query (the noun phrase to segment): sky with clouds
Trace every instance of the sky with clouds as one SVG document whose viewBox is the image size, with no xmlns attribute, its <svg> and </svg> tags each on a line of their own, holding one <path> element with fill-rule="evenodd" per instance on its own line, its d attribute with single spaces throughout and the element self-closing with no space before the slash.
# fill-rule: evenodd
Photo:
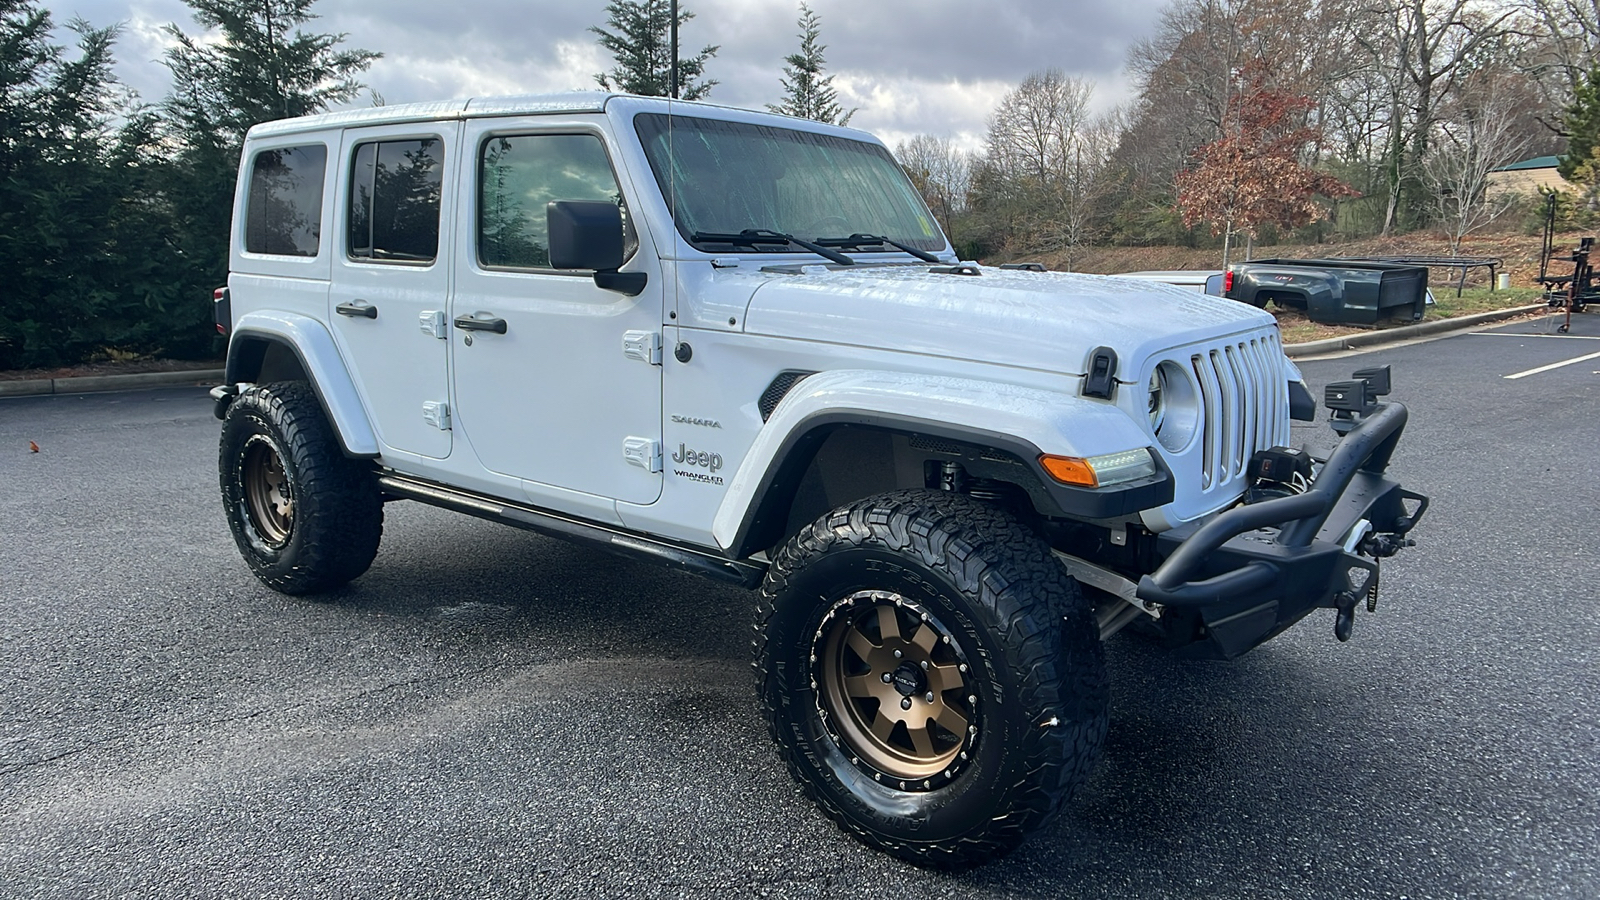
<svg viewBox="0 0 1600 900">
<path fill-rule="evenodd" d="M 950 138 L 969 149 L 980 146 L 987 118 L 1003 96 L 1030 73 L 1052 67 L 1096 83 L 1095 107 L 1106 108 L 1129 98 L 1125 63 L 1127 46 L 1152 34 L 1165 0 L 813 0 L 826 50 L 826 66 L 845 108 L 860 108 L 851 124 L 875 133 L 891 145 L 920 132 Z M 309 30 L 348 34 L 347 45 L 384 53 L 362 79 L 390 104 L 455 97 L 596 88 L 593 75 L 613 65 L 587 28 L 605 23 L 605 0 L 319 0 Z M 707 66 L 707 76 L 719 82 L 707 99 L 723 104 L 760 109 L 781 99 L 782 58 L 798 49 L 798 3 L 745 0 L 679 0 L 695 17 L 681 29 L 685 51 L 711 44 L 722 48 Z M 161 60 L 168 41 L 161 26 L 174 22 L 190 34 L 201 33 L 182 0 L 43 0 L 59 25 L 77 16 L 96 26 L 122 22 L 124 31 L 117 50 L 119 76 L 149 101 L 165 95 L 170 81 Z"/>
</svg>

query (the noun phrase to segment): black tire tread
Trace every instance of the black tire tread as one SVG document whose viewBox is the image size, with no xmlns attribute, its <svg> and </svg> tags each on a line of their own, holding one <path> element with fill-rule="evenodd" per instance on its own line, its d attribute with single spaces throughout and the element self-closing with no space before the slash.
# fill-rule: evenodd
<svg viewBox="0 0 1600 900">
<path fill-rule="evenodd" d="M 371 464 L 347 457 L 312 388 L 307 382 L 293 381 L 258 385 L 245 389 L 230 406 L 223 432 L 219 474 L 230 524 L 245 559 L 258 578 L 270 588 L 289 595 L 315 594 L 342 586 L 365 572 L 374 560 L 382 537 L 383 503 Z M 250 417 L 276 433 L 283 450 L 285 467 L 295 471 L 295 528 L 303 531 L 293 543 L 294 564 L 286 570 L 258 557 L 249 547 L 230 499 L 230 479 L 237 478 L 227 451 L 231 428 L 249 427 L 233 417 Z"/>
<path fill-rule="evenodd" d="M 803 529 L 777 551 L 758 595 L 754 626 L 754 665 L 769 729 L 789 769 L 805 792 L 836 825 L 868 844 L 918 864 L 945 869 L 964 869 L 1004 854 L 1050 820 L 1094 766 L 1105 738 L 1107 689 L 1102 651 L 1092 616 L 1075 581 L 1067 575 L 1040 538 L 1009 513 L 956 493 L 907 490 L 876 495 L 837 509 Z M 1002 787 L 1001 815 L 952 842 L 918 844 L 898 841 L 859 826 L 805 777 L 800 750 L 784 742 L 777 727 L 779 699 L 772 695 L 767 675 L 770 662 L 766 630 L 790 576 L 839 542 L 914 553 L 929 568 L 946 571 L 960 591 L 984 607 L 991 622 L 1000 623 L 1008 663 L 1026 689 L 1020 699 L 1039 726 L 1025 729 L 1023 751 L 1027 772 L 1017 783 Z M 1061 720 L 1054 728 L 1042 724 L 1054 716 Z"/>
</svg>

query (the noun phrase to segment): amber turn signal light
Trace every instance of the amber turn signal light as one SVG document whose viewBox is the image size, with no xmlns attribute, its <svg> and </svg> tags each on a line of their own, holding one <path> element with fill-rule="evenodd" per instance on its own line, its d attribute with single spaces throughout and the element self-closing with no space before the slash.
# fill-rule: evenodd
<svg viewBox="0 0 1600 900">
<path fill-rule="evenodd" d="M 1098 486 L 1098 478 L 1092 466 L 1084 459 L 1044 454 L 1039 457 L 1040 463 L 1051 477 L 1063 483 L 1084 486 L 1093 488 Z"/>
</svg>

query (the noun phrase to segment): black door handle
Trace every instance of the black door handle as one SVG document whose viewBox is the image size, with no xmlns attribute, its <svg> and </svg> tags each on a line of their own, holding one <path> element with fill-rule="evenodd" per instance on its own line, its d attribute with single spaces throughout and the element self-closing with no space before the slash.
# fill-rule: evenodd
<svg viewBox="0 0 1600 900">
<path fill-rule="evenodd" d="M 507 322 L 502 318 L 493 317 L 485 318 L 477 318 L 473 316 L 460 316 L 454 319 L 455 326 L 460 329 L 468 331 L 487 331 L 499 334 L 507 334 Z"/>
<path fill-rule="evenodd" d="M 341 303 L 336 306 L 336 312 L 341 315 L 352 317 L 363 317 L 376 320 L 378 313 L 377 307 L 363 301 L 358 301 L 353 303 Z"/>
</svg>

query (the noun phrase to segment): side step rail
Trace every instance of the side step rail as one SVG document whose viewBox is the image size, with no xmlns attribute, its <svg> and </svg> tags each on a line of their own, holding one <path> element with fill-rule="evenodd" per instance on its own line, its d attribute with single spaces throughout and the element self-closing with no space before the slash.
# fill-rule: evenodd
<svg viewBox="0 0 1600 900">
<path fill-rule="evenodd" d="M 385 473 L 377 479 L 385 495 L 396 498 L 409 499 L 610 551 L 623 556 L 650 561 L 716 580 L 751 588 L 759 584 L 767 566 L 752 561 L 728 559 L 694 548 L 566 516 L 552 512 L 392 473 Z"/>
</svg>

